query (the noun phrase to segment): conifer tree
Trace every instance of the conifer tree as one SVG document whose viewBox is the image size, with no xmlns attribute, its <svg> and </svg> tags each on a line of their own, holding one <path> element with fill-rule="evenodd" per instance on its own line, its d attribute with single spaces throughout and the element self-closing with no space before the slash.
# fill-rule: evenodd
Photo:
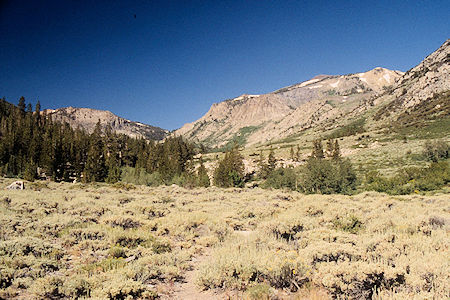
<svg viewBox="0 0 450 300">
<path fill-rule="evenodd" d="M 18 107 L 19 111 L 23 113 L 25 113 L 26 104 L 25 103 L 25 98 L 22 96 L 19 100 Z"/>
<path fill-rule="evenodd" d="M 100 119 L 95 127 L 94 131 L 91 136 L 91 138 L 86 164 L 84 171 L 85 176 L 84 180 L 87 182 L 100 181 L 104 181 L 107 173 L 107 169 L 105 163 L 105 159 L 103 151 L 103 143 L 101 137 L 101 130 Z"/>
<path fill-rule="evenodd" d="M 259 161 L 258 159 L 259 176 L 260 178 L 265 179 L 267 178 L 270 172 L 269 173 L 269 168 L 267 163 L 266 163 L 264 155 L 262 149 L 260 152 Z"/>
<path fill-rule="evenodd" d="M 271 148 L 269 153 L 268 160 L 268 170 L 269 174 L 273 172 L 276 168 L 276 160 L 273 149 Z"/>
<path fill-rule="evenodd" d="M 30 181 L 34 181 L 37 177 L 37 165 L 31 160 L 26 166 L 24 174 L 24 179 Z"/>
<path fill-rule="evenodd" d="M 38 114 L 40 114 L 41 107 L 39 99 L 36 103 L 35 110 L 36 114 L 40 115 Z"/>
<path fill-rule="evenodd" d="M 338 141 L 339 140 L 335 140 L 333 148 L 331 157 L 335 160 L 339 160 L 341 157 L 340 147 Z"/>
<path fill-rule="evenodd" d="M 295 158 L 297 162 L 300 161 L 300 147 L 298 144 L 297 146 Z"/>
<path fill-rule="evenodd" d="M 333 140 L 332 139 L 328 139 L 327 141 L 326 148 L 326 156 L 329 158 L 331 158 L 333 154 L 334 144 Z"/>
<path fill-rule="evenodd" d="M 108 174 L 106 178 L 106 182 L 109 183 L 115 183 L 121 180 L 121 170 L 118 164 L 112 163 L 111 160 L 108 166 Z"/>
<path fill-rule="evenodd" d="M 203 163 L 203 161 L 204 160 L 200 159 L 200 165 L 197 171 L 197 185 L 201 187 L 209 187 L 210 185 L 210 181 L 206 168 Z"/>
<path fill-rule="evenodd" d="M 231 150 L 226 152 L 224 157 L 219 163 L 214 173 L 214 185 L 221 187 L 229 187 L 233 186 L 238 187 L 243 187 L 244 183 L 244 167 L 243 158 L 239 152 L 238 146 L 236 144 Z"/>
<path fill-rule="evenodd" d="M 313 148 L 312 152 L 311 157 L 317 159 L 323 159 L 324 157 L 323 148 L 322 144 L 320 140 L 314 140 L 313 143 Z"/>
</svg>

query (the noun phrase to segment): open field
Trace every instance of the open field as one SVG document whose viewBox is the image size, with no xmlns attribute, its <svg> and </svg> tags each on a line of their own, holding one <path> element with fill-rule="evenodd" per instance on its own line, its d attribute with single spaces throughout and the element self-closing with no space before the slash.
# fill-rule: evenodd
<svg viewBox="0 0 450 300">
<path fill-rule="evenodd" d="M 124 299 L 139 298 L 218 299 L 233 298 L 275 299 L 382 298 L 448 299 L 450 295 L 449 256 L 450 203 L 448 194 L 393 196 L 369 192 L 353 196 L 335 195 L 303 195 L 299 193 L 257 189 L 225 189 L 213 188 L 187 190 L 176 186 L 155 188 L 100 184 L 94 185 L 43 183 L 29 183 L 24 191 L 0 191 L 0 299 L 71 298 Z M 1 185 L 5 186 L 12 180 L 2 179 Z"/>
</svg>

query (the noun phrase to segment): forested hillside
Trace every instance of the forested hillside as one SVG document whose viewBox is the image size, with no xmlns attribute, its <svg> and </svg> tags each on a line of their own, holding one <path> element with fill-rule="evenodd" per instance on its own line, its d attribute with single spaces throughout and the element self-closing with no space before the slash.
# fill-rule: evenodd
<svg viewBox="0 0 450 300">
<path fill-rule="evenodd" d="M 25 99 L 21 97 L 17 106 L 13 105 L 4 99 L 0 99 L 0 174 L 4 176 L 18 176 L 30 180 L 41 178 L 50 178 L 55 181 L 72 181 L 76 179 L 86 182 L 99 181 L 116 182 L 120 180 L 121 168 L 126 167 L 138 168 L 149 173 L 158 173 L 161 181 L 168 181 L 174 176 L 183 174 L 187 169 L 187 162 L 194 156 L 194 147 L 178 137 L 171 138 L 162 143 L 158 143 L 140 138 L 132 138 L 126 135 L 113 132 L 110 126 L 102 126 L 100 119 L 91 135 L 81 128 L 73 129 L 69 124 L 54 121 L 40 110 L 40 102 L 36 104 L 34 111 L 31 103 L 26 104 Z"/>
</svg>

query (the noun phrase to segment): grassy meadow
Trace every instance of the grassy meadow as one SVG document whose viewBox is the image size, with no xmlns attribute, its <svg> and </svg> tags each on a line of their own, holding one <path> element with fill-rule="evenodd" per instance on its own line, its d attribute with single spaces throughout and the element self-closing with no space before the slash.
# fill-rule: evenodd
<svg viewBox="0 0 450 300">
<path fill-rule="evenodd" d="M 374 192 L 366 192 L 351 196 L 341 195 L 307 195 L 283 190 L 199 188 L 189 190 L 176 186 L 149 187 L 126 184 L 80 184 L 45 182 L 26 183 L 26 191 L 0 191 L 0 299 L 267 299 L 446 299 L 450 297 L 449 253 L 450 211 L 448 194 L 442 193 L 423 195 L 390 196 Z M 0 179 L 0 185 L 5 188 L 13 179 Z"/>
</svg>

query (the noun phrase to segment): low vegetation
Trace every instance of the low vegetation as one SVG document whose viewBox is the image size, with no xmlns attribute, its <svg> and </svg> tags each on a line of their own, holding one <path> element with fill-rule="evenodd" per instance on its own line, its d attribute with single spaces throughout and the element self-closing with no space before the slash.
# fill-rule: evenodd
<svg viewBox="0 0 450 300">
<path fill-rule="evenodd" d="M 364 188 L 367 190 L 373 190 L 390 194 L 408 194 L 421 191 L 431 191 L 440 189 L 445 186 L 450 182 L 450 170 L 449 163 L 445 161 L 432 163 L 430 166 L 422 168 L 412 167 L 399 170 L 395 176 L 387 177 L 382 176 L 376 171 L 369 172 L 366 176 L 366 182 Z"/>
<path fill-rule="evenodd" d="M 365 121 L 364 117 L 359 119 L 355 120 L 348 124 L 341 127 L 337 129 L 328 136 L 328 138 L 333 139 L 349 136 L 365 132 L 364 125 L 365 125 Z"/>
<path fill-rule="evenodd" d="M 370 192 L 354 195 L 306 195 L 296 192 L 241 188 L 220 189 L 216 187 L 189 189 L 173 186 L 146 187 L 127 184 L 78 184 L 50 182 L 36 190 L 29 189 L 23 191 L 0 191 L 0 299 L 26 298 L 35 299 L 66 298 L 137 299 L 168 298 L 175 297 L 189 270 L 196 270 L 193 280 L 200 296 L 203 290 L 214 290 L 217 298 L 224 298 L 230 290 L 239 298 L 263 299 L 314 296 L 356 299 L 384 298 L 403 299 L 414 297 L 418 299 L 445 299 L 450 297 L 448 271 L 449 225 L 448 194 L 395 196 Z M 9 184 L 12 179 L 0 179 L 1 186 Z M 209 259 L 199 259 L 206 254 Z"/>
</svg>

